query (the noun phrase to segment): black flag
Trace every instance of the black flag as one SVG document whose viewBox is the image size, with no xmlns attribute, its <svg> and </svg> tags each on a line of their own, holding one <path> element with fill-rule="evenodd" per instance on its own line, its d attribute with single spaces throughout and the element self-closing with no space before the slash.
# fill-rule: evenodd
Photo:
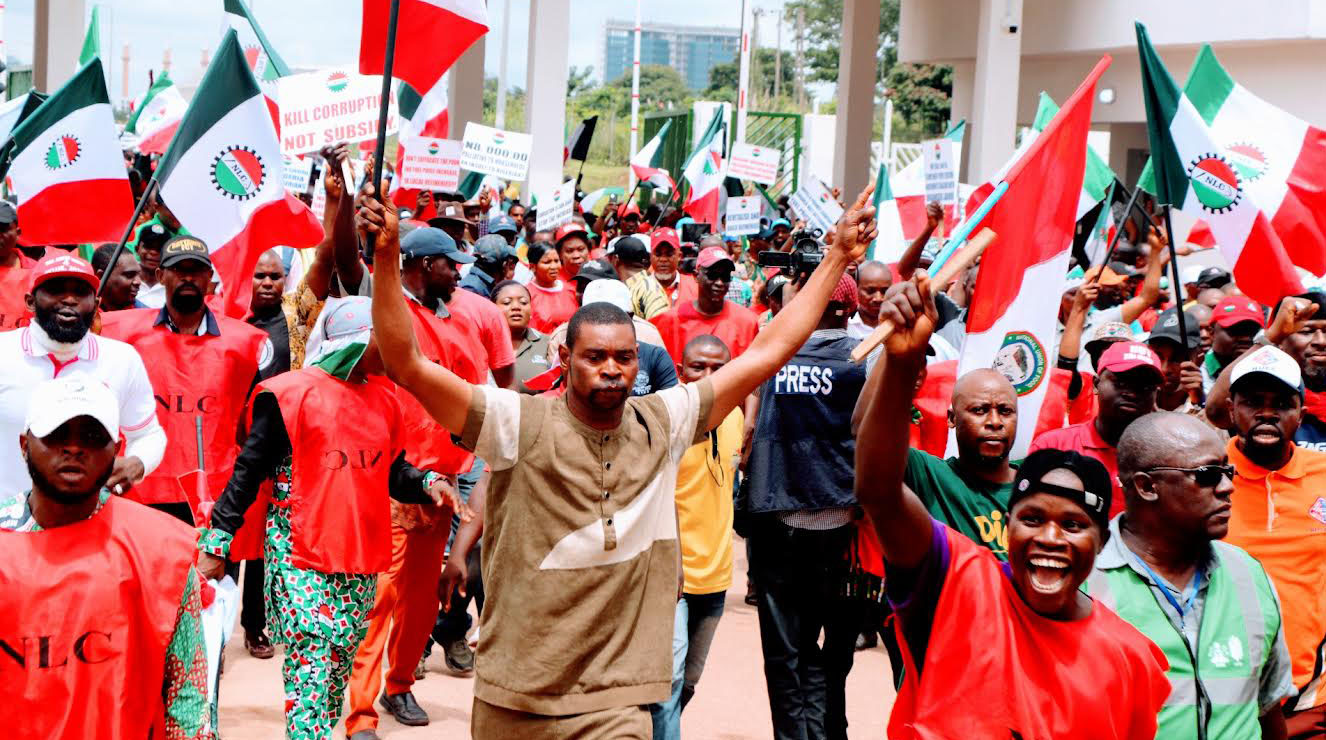
<svg viewBox="0 0 1326 740">
<path fill-rule="evenodd" d="M 568 140 L 565 159 L 584 162 L 587 158 L 591 141 L 596 127 L 598 116 L 596 115 L 583 120 L 572 134 Z"/>
</svg>

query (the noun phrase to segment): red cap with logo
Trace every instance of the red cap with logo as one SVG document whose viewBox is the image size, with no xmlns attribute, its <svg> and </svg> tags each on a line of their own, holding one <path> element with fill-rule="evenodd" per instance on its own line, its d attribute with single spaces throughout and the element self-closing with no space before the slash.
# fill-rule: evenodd
<svg viewBox="0 0 1326 740">
<path fill-rule="evenodd" d="M 700 269 L 706 269 L 712 266 L 723 262 L 727 262 L 729 266 L 735 268 L 735 264 L 724 249 L 716 246 L 711 246 L 700 251 L 697 258 L 697 267 Z"/>
<path fill-rule="evenodd" d="M 57 251 L 46 256 L 32 268 L 31 273 L 30 292 L 35 291 L 36 287 L 48 280 L 63 277 L 71 277 L 80 279 L 89 284 L 95 292 L 99 286 L 99 280 L 90 263 L 73 254 Z"/>
<path fill-rule="evenodd" d="M 654 230 L 651 235 L 651 251 L 656 249 L 662 244 L 666 243 L 675 248 L 679 248 L 680 240 L 675 230 L 668 227 L 661 227 Z"/>
<path fill-rule="evenodd" d="M 1111 344 L 1105 351 L 1099 360 L 1098 369 L 1103 372 L 1107 370 L 1113 373 L 1121 373 L 1142 367 L 1150 368 L 1159 379 L 1163 379 L 1162 367 L 1158 356 L 1148 345 L 1133 341 L 1119 341 Z"/>
<path fill-rule="evenodd" d="M 1246 321 L 1254 322 L 1260 327 L 1265 328 L 1265 320 L 1260 305 L 1245 296 L 1234 295 L 1225 297 L 1213 308 L 1211 321 L 1225 329 Z"/>
<path fill-rule="evenodd" d="M 566 238 L 573 235 L 579 235 L 587 238 L 588 233 L 585 227 L 581 224 L 571 221 L 559 226 L 555 233 L 554 243 L 560 244 Z"/>
</svg>

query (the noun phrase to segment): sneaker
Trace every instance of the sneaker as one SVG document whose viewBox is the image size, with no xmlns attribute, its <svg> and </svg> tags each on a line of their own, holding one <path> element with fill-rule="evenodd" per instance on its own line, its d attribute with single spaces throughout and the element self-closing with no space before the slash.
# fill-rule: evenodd
<svg viewBox="0 0 1326 740">
<path fill-rule="evenodd" d="M 446 665 L 453 673 L 464 674 L 473 672 L 475 654 L 466 643 L 464 637 L 460 639 L 451 641 L 445 645 L 444 656 Z"/>
</svg>

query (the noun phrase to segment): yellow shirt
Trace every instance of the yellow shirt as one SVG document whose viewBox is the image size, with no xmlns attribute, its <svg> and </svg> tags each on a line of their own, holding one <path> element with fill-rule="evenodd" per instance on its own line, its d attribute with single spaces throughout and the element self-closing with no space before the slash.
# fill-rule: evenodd
<svg viewBox="0 0 1326 740">
<path fill-rule="evenodd" d="M 723 592 L 731 585 L 733 558 L 732 540 L 734 476 L 742 442 L 744 421 L 740 408 L 733 410 L 718 428 L 714 430 L 702 441 L 689 448 L 680 460 L 677 477 L 676 502 L 681 545 L 685 593 L 699 595 Z"/>
</svg>

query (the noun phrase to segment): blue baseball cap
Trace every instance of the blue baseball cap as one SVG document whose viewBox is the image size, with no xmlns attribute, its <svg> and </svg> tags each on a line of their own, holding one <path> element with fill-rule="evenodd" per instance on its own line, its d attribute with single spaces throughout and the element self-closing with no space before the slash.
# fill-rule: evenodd
<svg viewBox="0 0 1326 740">
<path fill-rule="evenodd" d="M 778 218 L 773 221 L 770 225 L 770 230 L 771 230 L 779 226 L 783 226 L 791 229 L 791 223 L 787 219 L 783 218 Z"/>
<path fill-rule="evenodd" d="M 510 216 L 503 214 L 495 217 L 490 220 L 488 226 L 488 233 L 495 234 L 506 232 L 511 233 L 518 233 L 518 229 L 514 220 Z"/>
<path fill-rule="evenodd" d="M 423 227 L 412 230 L 401 243 L 401 250 L 406 259 L 442 256 L 456 263 L 473 263 L 475 258 L 459 249 L 453 239 L 441 229 L 434 227 Z"/>
<path fill-rule="evenodd" d="M 496 234 L 489 234 L 480 238 L 475 244 L 475 258 L 490 262 L 498 262 L 510 259 L 518 259 L 518 252 L 508 244 L 504 238 Z"/>
</svg>

